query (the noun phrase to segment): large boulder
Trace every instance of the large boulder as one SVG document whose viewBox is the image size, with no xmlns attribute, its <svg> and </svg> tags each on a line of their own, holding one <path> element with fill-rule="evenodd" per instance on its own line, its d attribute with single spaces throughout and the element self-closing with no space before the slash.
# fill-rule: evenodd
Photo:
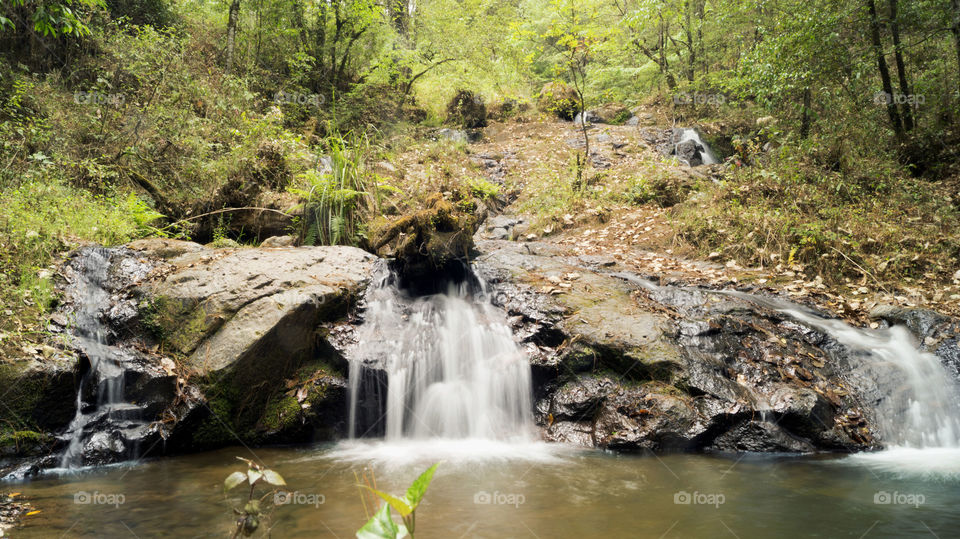
<svg viewBox="0 0 960 539">
<path fill-rule="evenodd" d="M 476 216 L 472 213 L 464 211 L 462 205 L 451 202 L 438 192 L 427 199 L 426 208 L 374 227 L 372 245 L 380 256 L 397 259 L 399 272 L 404 279 L 410 281 L 435 281 L 437 274 L 462 272 L 465 263 L 468 259 L 473 246 L 473 235 L 478 225 Z"/>
<path fill-rule="evenodd" d="M 366 281 L 375 257 L 357 248 L 339 246 L 287 249 L 263 249 L 209 250 L 189 253 L 172 261 L 160 276 L 142 287 L 148 320 L 158 333 L 166 349 L 185 358 L 187 366 L 200 375 L 238 370 L 253 369 L 270 375 L 282 372 L 282 365 L 313 348 L 313 333 L 318 322 L 328 317 L 344 315 L 354 295 Z"/>
<path fill-rule="evenodd" d="M 487 125 L 487 110 L 482 97 L 469 90 L 458 90 L 454 96 L 448 104 L 447 111 L 447 121 L 452 124 L 458 125 L 464 128 L 469 129 L 484 127 Z"/>
<path fill-rule="evenodd" d="M 559 81 L 555 81 L 544 85 L 538 95 L 537 102 L 537 107 L 540 112 L 552 115 L 564 120 L 572 121 L 579 110 L 579 100 L 576 91 L 568 85 Z"/>
<path fill-rule="evenodd" d="M 302 441 L 339 435 L 344 431 L 342 409 L 346 388 L 346 364 L 319 333 L 319 324 L 345 316 L 368 281 L 376 257 L 355 247 L 321 247 L 209 250 L 187 254 L 172 261 L 139 289 L 144 325 L 153 331 L 162 349 L 176 359 L 181 368 L 191 373 L 202 391 L 210 414 L 177 441 L 181 445 L 199 448 L 226 444 L 240 436 L 244 442 Z"/>
<path fill-rule="evenodd" d="M 693 287 L 659 286 L 625 270 L 615 261 L 601 261 L 573 256 L 563 247 L 555 244 L 478 240 L 474 267 L 489 284 L 495 303 L 507 310 L 516 333 L 532 362 L 537 419 L 546 439 L 625 451 L 740 450 L 805 452 L 823 449 L 855 450 L 876 446 L 868 410 L 863 410 L 848 386 L 849 363 L 834 342 L 822 334 L 797 324 L 783 315 L 741 298 Z"/>
</svg>

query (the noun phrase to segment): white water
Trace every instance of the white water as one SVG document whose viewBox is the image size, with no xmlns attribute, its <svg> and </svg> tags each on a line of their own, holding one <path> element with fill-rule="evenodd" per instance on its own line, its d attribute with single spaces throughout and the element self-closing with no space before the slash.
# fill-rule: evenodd
<svg viewBox="0 0 960 539">
<path fill-rule="evenodd" d="M 701 153 L 703 164 L 707 165 L 719 163 L 718 159 L 707 144 L 701 139 L 697 131 L 692 128 L 680 128 L 681 134 L 679 139 L 675 143 L 675 147 L 681 143 L 687 141 L 693 141 L 701 147 L 702 147 Z"/>
<path fill-rule="evenodd" d="M 360 451 L 372 458 L 387 457 L 403 459 L 404 454 L 418 454 L 424 450 L 461 459 L 476 455 L 524 458 L 543 453 L 535 441 L 530 367 L 527 359 L 515 342 L 504 315 L 480 296 L 471 298 L 464 286 L 450 288 L 447 293 L 412 299 L 395 287 L 395 278 L 385 272 L 368 293 L 365 321 L 358 332 L 358 355 L 352 358 L 350 370 L 350 438 L 364 435 L 365 425 L 359 425 L 360 383 L 365 361 L 376 361 L 387 374 L 385 443 L 357 442 L 344 444 L 340 449 L 350 453 Z"/>
<path fill-rule="evenodd" d="M 841 321 L 823 319 L 798 308 L 779 310 L 804 323 L 824 331 L 851 351 L 857 353 L 874 368 L 872 372 L 886 372 L 891 391 L 875 408 L 876 421 L 887 445 L 892 448 L 924 449 L 929 448 L 960 448 L 960 388 L 935 355 L 920 350 L 908 330 L 902 326 L 873 330 L 855 328 Z"/>
<path fill-rule="evenodd" d="M 907 328 L 900 326 L 874 330 L 857 328 L 838 320 L 824 318 L 798 305 L 773 298 L 764 298 L 738 292 L 725 293 L 768 306 L 829 335 L 861 361 L 853 367 L 862 369 L 885 395 L 879 402 L 866 404 L 874 407 L 875 421 L 887 451 L 855 457 L 882 468 L 889 465 L 895 468 L 960 471 L 960 385 L 949 373 L 936 355 L 920 350 Z"/>
<path fill-rule="evenodd" d="M 90 368 L 81 380 L 76 399 L 76 414 L 63 436 L 69 437 L 69 442 L 60 460 L 60 469 L 72 469 L 83 465 L 83 446 L 86 428 L 91 421 L 104 412 L 109 416 L 115 410 L 124 412 L 133 407 L 123 402 L 124 384 L 123 373 L 118 361 L 112 354 L 113 350 L 107 343 L 106 331 L 100 319 L 100 309 L 109 302 L 109 294 L 103 289 L 109 267 L 109 253 L 102 249 L 87 249 L 82 253 L 77 278 L 75 305 L 79 306 L 74 318 L 73 337 L 78 347 L 90 360 Z M 93 389 L 97 398 L 97 406 L 93 409 L 85 408 L 83 397 L 91 384 L 97 384 Z"/>
</svg>

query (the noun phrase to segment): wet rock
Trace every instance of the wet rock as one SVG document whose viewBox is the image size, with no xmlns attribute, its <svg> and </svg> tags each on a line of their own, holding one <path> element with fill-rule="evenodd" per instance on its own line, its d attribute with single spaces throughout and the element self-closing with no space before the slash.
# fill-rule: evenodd
<svg viewBox="0 0 960 539">
<path fill-rule="evenodd" d="M 903 308 L 886 305 L 881 305 L 873 309 L 870 313 L 871 318 L 882 320 L 891 325 L 905 325 L 915 337 L 921 349 L 935 354 L 954 378 L 960 382 L 960 319 L 943 315 L 929 310 L 917 308 Z"/>
<path fill-rule="evenodd" d="M 733 426 L 712 441 L 706 448 L 708 450 L 724 452 L 765 452 L 788 453 L 806 453 L 815 451 L 816 447 L 803 439 L 795 437 L 785 430 L 770 422 L 746 420 Z"/>
<path fill-rule="evenodd" d="M 483 239 L 476 244 L 482 253 L 474 262 L 479 274 L 489 282 L 497 303 L 507 310 L 517 334 L 530 351 L 537 401 L 536 416 L 548 439 L 628 451 L 746 450 L 804 452 L 822 449 L 860 449 L 874 446 L 874 438 L 855 397 L 848 392 L 845 376 L 851 373 L 845 352 L 827 337 L 759 304 L 704 289 L 658 285 L 631 274 L 612 272 L 612 261 L 570 256 L 562 246 L 537 243 L 521 244 Z M 574 281 L 563 278 L 576 273 Z"/>
<path fill-rule="evenodd" d="M 702 155 L 703 147 L 692 140 L 687 140 L 677 144 L 673 154 L 690 166 L 698 166 L 704 163 Z"/>
</svg>

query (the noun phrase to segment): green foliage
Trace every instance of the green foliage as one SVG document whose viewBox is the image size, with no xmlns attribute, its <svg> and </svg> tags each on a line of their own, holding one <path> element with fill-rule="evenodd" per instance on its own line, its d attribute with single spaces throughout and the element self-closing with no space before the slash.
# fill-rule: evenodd
<svg viewBox="0 0 960 539">
<path fill-rule="evenodd" d="M 287 486 L 282 476 L 273 470 L 264 467 L 248 459 L 237 457 L 237 459 L 246 463 L 248 468 L 244 471 L 236 471 L 230 474 L 224 481 L 224 489 L 225 493 L 235 488 L 245 484 L 249 485 L 249 489 L 247 499 L 242 509 L 234 507 L 234 513 L 238 516 L 232 537 L 237 537 L 241 535 L 248 537 L 255 533 L 266 514 L 262 507 L 262 501 L 270 495 L 276 492 L 277 487 Z M 256 487 L 263 484 L 268 485 L 275 488 L 260 498 L 254 498 Z"/>
<path fill-rule="evenodd" d="M 467 187 L 472 195 L 483 200 L 487 200 L 499 196 L 501 190 L 500 186 L 481 177 L 473 177 L 466 180 Z"/>
<path fill-rule="evenodd" d="M 302 233 L 302 243 L 309 245 L 336 245 L 340 244 L 357 245 L 365 239 L 366 234 L 362 211 L 367 207 L 370 196 L 367 190 L 367 174 L 365 170 L 365 161 L 369 146 L 369 140 L 365 134 L 349 133 L 345 136 L 337 134 L 327 138 L 330 171 L 325 173 L 315 169 L 306 172 L 297 177 L 303 187 L 291 188 L 291 192 L 303 197 L 306 216 Z"/>
<path fill-rule="evenodd" d="M 93 10 L 106 7 L 104 0 L 60 0 L 51 2 L 39 0 L 6 0 L 0 8 L 0 31 L 17 29 L 12 19 L 17 19 L 15 11 L 26 14 L 28 19 L 32 22 L 32 29 L 42 36 L 55 38 L 63 36 L 77 38 L 89 35 L 91 31 L 84 20 L 86 14 Z"/>
<path fill-rule="evenodd" d="M 403 537 L 408 533 L 413 537 L 415 532 L 415 512 L 424 497 L 439 463 L 436 463 L 421 474 L 410 486 L 401 498 L 376 489 L 368 485 L 360 485 L 385 501 L 381 508 L 357 533 L 357 537 L 361 539 L 392 539 Z M 399 514 L 404 524 L 400 527 L 395 523 L 390 515 L 390 507 Z"/>
<path fill-rule="evenodd" d="M 862 159 L 848 170 L 834 171 L 817 162 L 819 144 L 786 145 L 761 166 L 744 167 L 720 184 L 707 184 L 705 193 L 675 207 L 673 216 L 679 235 L 703 254 L 715 251 L 751 267 L 800 266 L 809 268 L 830 282 L 843 282 L 844 278 L 863 277 L 865 269 L 872 278 L 893 285 L 920 279 L 949 279 L 960 251 L 960 210 L 942 201 L 950 196 L 943 187 L 932 186 L 923 180 L 905 178 L 887 163 L 877 159 Z"/>
</svg>

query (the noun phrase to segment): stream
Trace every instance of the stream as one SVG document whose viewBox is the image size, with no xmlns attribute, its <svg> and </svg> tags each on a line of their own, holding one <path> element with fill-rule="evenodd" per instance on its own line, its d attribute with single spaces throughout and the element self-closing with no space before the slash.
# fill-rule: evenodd
<svg viewBox="0 0 960 539">
<path fill-rule="evenodd" d="M 692 455 L 630 456 L 541 444 L 479 460 L 443 460 L 417 516 L 418 537 L 765 537 L 910 537 L 950 537 L 960 525 L 960 507 L 955 503 L 960 481 L 960 454 L 927 452 L 890 461 L 873 455 L 859 457 L 729 456 Z M 367 465 L 343 458 L 343 448 L 319 446 L 294 449 L 254 449 L 255 456 L 243 447 L 85 472 L 72 476 L 41 478 L 19 488 L 44 512 L 30 519 L 30 525 L 15 532 L 15 537 L 226 537 L 232 522 L 231 505 L 240 504 L 239 493 L 228 499 L 222 492 L 222 480 L 238 467 L 235 456 L 257 457 L 279 471 L 297 494 L 289 504 L 277 507 L 270 523 L 277 537 L 351 537 L 365 520 L 354 474 Z M 372 465 L 380 488 L 399 493 L 433 460 L 421 458 L 418 462 L 376 462 Z M 889 471 L 897 462 L 912 461 L 919 466 L 926 459 L 954 463 L 937 471 Z"/>
<path fill-rule="evenodd" d="M 382 266 L 367 292 L 365 319 L 350 357 L 348 437 L 341 442 L 308 446 L 252 448 L 243 445 L 199 454 L 126 462 L 98 468 L 82 466 L 80 447 L 101 447 L 100 437 L 144 426 L 109 415 L 124 404 L 124 388 L 111 372 L 126 359 L 108 352 L 95 308 L 84 312 L 76 334 L 92 366 L 79 385 L 77 415 L 65 434 L 61 465 L 14 487 L 40 511 L 12 533 L 17 537 L 221 537 L 229 534 L 233 521 L 232 508 L 242 505 L 240 489 L 224 495 L 223 478 L 241 467 L 235 457 L 249 458 L 281 473 L 292 492 L 274 501 L 267 526 L 276 537 L 351 537 L 366 520 L 357 477 L 373 473 L 378 489 L 398 494 L 431 463 L 442 463 L 417 514 L 417 535 L 423 537 L 840 537 L 951 536 L 960 525 L 960 428 L 956 385 L 933 355 L 919 351 L 903 327 L 869 332 L 821 317 L 794 304 L 732 292 L 746 300 L 761 302 L 831 336 L 857 356 L 886 397 L 874 405 L 888 443 L 885 451 L 858 453 L 781 454 L 731 453 L 682 454 L 618 453 L 539 441 L 533 418 L 531 367 L 511 332 L 505 313 L 492 306 L 480 279 L 432 295 L 411 297 L 396 286 L 397 277 Z M 622 277 L 637 286 L 656 292 L 658 286 L 641 279 Z M 102 276 L 95 256 L 84 274 Z M 99 303 L 100 289 L 91 285 L 91 305 Z"/>
</svg>

